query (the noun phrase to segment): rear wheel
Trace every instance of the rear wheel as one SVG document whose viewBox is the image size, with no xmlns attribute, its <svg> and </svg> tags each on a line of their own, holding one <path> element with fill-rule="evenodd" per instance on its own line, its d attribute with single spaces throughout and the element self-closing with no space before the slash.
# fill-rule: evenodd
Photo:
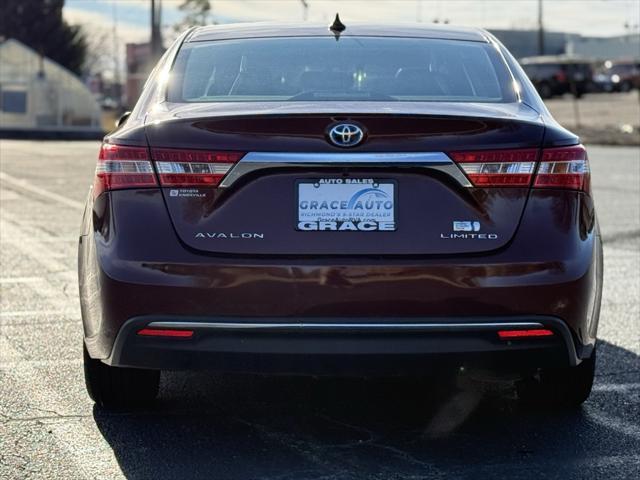
<svg viewBox="0 0 640 480">
<path fill-rule="evenodd" d="M 627 92 L 631 91 L 632 87 L 632 86 L 631 82 L 627 81 L 625 81 L 621 83 L 620 87 L 620 91 L 623 92 Z"/>
<path fill-rule="evenodd" d="M 575 408 L 580 406 L 590 396 L 595 373 L 596 351 L 595 348 L 590 358 L 584 360 L 577 366 L 558 369 L 545 369 L 539 372 L 538 378 L 524 380 L 518 384 L 518 394 L 521 400 L 527 403 L 535 405 Z"/>
<path fill-rule="evenodd" d="M 159 386 L 160 371 L 130 368 L 111 367 L 98 360 L 90 358 L 86 346 L 83 346 L 84 358 L 84 370 L 86 387 L 89 395 L 94 402 L 106 408 L 127 408 L 143 406 L 153 401 L 157 395 Z"/>
<path fill-rule="evenodd" d="M 538 89 L 540 96 L 544 99 L 548 99 L 552 97 L 553 95 L 553 91 L 551 87 L 548 83 L 544 82 L 540 84 L 539 83 Z"/>
</svg>

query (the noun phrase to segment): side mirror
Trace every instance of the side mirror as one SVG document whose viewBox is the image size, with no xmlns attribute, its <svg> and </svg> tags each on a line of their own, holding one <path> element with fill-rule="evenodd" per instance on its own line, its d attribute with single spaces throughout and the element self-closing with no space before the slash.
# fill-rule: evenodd
<svg viewBox="0 0 640 480">
<path fill-rule="evenodd" d="M 125 113 L 121 115 L 115 123 L 115 127 L 117 128 L 126 122 L 132 112 L 130 111 L 126 111 Z"/>
</svg>

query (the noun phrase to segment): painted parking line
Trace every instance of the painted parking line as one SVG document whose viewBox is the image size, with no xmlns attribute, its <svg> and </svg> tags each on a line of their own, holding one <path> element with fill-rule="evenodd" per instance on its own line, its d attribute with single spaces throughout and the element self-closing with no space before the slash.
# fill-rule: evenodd
<svg viewBox="0 0 640 480">
<path fill-rule="evenodd" d="M 56 272 L 69 271 L 68 265 L 52 257 L 50 248 L 45 245 L 40 243 L 37 238 L 25 234 L 25 227 L 15 220 L 11 221 L 4 217 L 0 219 L 0 230 L 2 233 L 3 249 L 6 245 L 10 245 L 26 256 L 31 257 L 49 272 Z"/>
<path fill-rule="evenodd" d="M 37 276 L 26 276 L 24 277 L 0 277 L 0 284 L 12 284 L 33 283 L 38 282 L 43 280 L 43 277 Z"/>
<path fill-rule="evenodd" d="M 11 186 L 36 195 L 43 198 L 54 201 L 58 203 L 74 209 L 83 210 L 85 205 L 81 202 L 79 202 L 68 198 L 53 192 L 51 192 L 26 180 L 15 177 L 4 172 L 0 172 L 0 180 Z"/>
<path fill-rule="evenodd" d="M 72 310 L 44 310 L 16 310 L 0 311 L 0 318 L 17 318 L 24 317 L 47 316 L 55 316 L 76 315 L 77 312 Z"/>
<path fill-rule="evenodd" d="M 593 391 L 614 392 L 628 392 L 640 389 L 640 383 L 627 383 L 623 384 L 595 384 L 592 389 Z"/>
<path fill-rule="evenodd" d="M 43 360 L 35 351 L 27 353 L 20 350 L 0 328 L 0 371 L 7 384 L 15 386 L 14 393 L 27 408 L 17 411 L 9 410 L 2 413 L 3 418 L 14 423 L 29 422 L 46 425 L 55 446 L 61 453 L 60 457 L 52 460 L 58 462 L 63 461 L 69 464 L 70 477 L 86 479 L 99 478 L 120 478 L 121 470 L 112 450 L 93 421 L 92 404 L 85 395 L 81 402 L 66 389 L 51 380 L 61 368 L 66 368 L 74 378 L 82 378 L 82 360 L 79 348 L 76 358 L 67 359 Z M 10 272 L 3 272 L 2 287 L 7 291 L 11 288 L 27 289 L 42 304 L 41 308 L 24 310 L 10 304 L 0 312 L 0 326 L 10 327 L 12 319 L 24 319 L 31 324 L 38 324 L 34 317 L 59 319 L 63 317 L 72 317 L 79 325 L 79 311 L 77 301 L 70 292 L 77 292 L 75 271 L 69 269 L 66 254 L 52 256 L 49 239 L 56 239 L 50 233 L 9 212 L 3 212 L 0 224 L 2 234 L 2 248 L 10 254 L 19 254 L 39 275 L 10 276 Z M 51 208 L 59 208 L 59 204 L 64 204 L 77 210 L 81 205 L 47 194 L 42 196 L 51 200 Z M 21 192 L 26 204 L 35 204 L 34 198 Z M 6 175 L 1 178 L 6 183 Z"/>
<path fill-rule="evenodd" d="M 41 367 L 53 367 L 58 368 L 64 366 L 77 366 L 79 367 L 83 365 L 83 361 L 80 359 L 73 359 L 69 360 L 65 359 L 47 360 L 25 360 L 21 358 L 17 360 L 0 360 L 0 370 L 5 369 L 22 369 L 26 370 Z"/>
</svg>

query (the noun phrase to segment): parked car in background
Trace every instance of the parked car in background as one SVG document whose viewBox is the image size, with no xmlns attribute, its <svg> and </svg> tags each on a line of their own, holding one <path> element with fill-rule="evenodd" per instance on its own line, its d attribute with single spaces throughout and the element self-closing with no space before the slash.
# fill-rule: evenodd
<svg viewBox="0 0 640 480">
<path fill-rule="evenodd" d="M 594 73 L 593 80 L 597 91 L 608 92 L 627 92 L 633 89 L 640 89 L 640 61 L 620 61 L 614 62 L 610 61 L 606 61 Z"/>
<path fill-rule="evenodd" d="M 610 93 L 614 91 L 614 85 L 612 81 L 612 76 L 610 72 L 608 67 L 606 67 L 606 62 L 595 62 L 593 70 L 593 75 L 592 79 L 593 91 L 596 93 Z"/>
<path fill-rule="evenodd" d="M 563 56 L 548 56 L 528 57 L 521 59 L 520 63 L 542 98 L 549 98 L 571 93 L 578 98 L 590 90 L 593 76 L 592 62 L 584 58 L 561 55 Z"/>
</svg>

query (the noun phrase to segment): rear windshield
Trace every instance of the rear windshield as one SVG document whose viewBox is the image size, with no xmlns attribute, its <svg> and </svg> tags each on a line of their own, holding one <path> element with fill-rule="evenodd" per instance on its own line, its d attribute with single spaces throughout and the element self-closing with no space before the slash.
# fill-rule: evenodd
<svg viewBox="0 0 640 480">
<path fill-rule="evenodd" d="M 172 102 L 311 101 L 424 101 L 481 102 L 503 103 L 517 101 L 512 78 L 497 50 L 488 43 L 415 38 L 343 37 L 337 41 L 332 37 L 288 37 L 282 38 L 227 40 L 185 43 L 179 52 L 172 72 L 167 99 Z"/>
</svg>

